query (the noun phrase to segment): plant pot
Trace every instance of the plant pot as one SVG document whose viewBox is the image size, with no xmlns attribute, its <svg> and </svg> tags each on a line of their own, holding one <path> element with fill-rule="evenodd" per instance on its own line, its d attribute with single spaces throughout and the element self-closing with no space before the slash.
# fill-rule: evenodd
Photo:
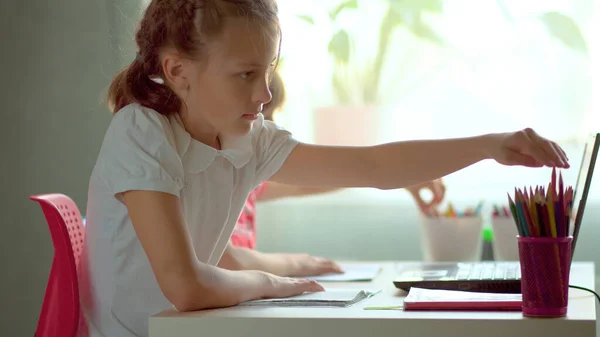
<svg viewBox="0 0 600 337">
<path fill-rule="evenodd" d="M 373 145 L 378 142 L 380 121 L 379 110 L 374 106 L 333 106 L 314 109 L 314 140 L 316 144 L 325 145 L 348 146 L 362 146 Z"/>
</svg>

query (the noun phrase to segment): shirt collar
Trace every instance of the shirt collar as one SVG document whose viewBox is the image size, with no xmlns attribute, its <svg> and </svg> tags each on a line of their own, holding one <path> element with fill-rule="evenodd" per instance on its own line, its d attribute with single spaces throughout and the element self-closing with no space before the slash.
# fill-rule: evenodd
<svg viewBox="0 0 600 337">
<path fill-rule="evenodd" d="M 185 172 L 195 173 L 202 172 L 210 166 L 218 155 L 228 160 L 234 167 L 238 169 L 247 164 L 251 159 L 253 152 L 251 134 L 238 137 L 233 137 L 225 135 L 218 135 L 221 143 L 222 150 L 217 150 L 207 145 L 192 138 L 190 134 L 186 131 L 178 114 L 172 114 L 170 118 L 178 153 L 182 161 Z M 259 118 L 254 122 L 253 131 L 263 123 L 263 119 L 262 114 L 259 114 Z"/>
</svg>

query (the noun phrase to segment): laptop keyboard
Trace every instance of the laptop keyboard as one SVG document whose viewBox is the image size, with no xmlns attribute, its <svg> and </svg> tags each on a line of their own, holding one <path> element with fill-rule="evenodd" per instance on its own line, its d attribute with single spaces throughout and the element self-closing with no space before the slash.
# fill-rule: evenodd
<svg viewBox="0 0 600 337">
<path fill-rule="evenodd" d="M 520 266 L 518 262 L 511 262 L 501 263 L 495 262 L 497 263 L 475 263 L 471 264 L 467 263 L 463 263 L 459 264 L 459 268 L 455 279 L 464 280 L 511 280 L 520 279 L 521 275 Z"/>
</svg>

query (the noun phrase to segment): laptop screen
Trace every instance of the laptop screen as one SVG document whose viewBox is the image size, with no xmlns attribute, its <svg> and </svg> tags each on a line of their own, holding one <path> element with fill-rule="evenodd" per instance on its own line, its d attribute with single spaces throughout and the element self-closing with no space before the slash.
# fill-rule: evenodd
<svg viewBox="0 0 600 337">
<path fill-rule="evenodd" d="M 579 173 L 576 184 L 574 194 L 573 207 L 576 214 L 575 222 L 573 226 L 573 232 L 572 253 L 571 258 L 573 258 L 581 224 L 593 175 L 596 161 L 600 145 L 600 132 L 591 136 L 591 139 L 587 142 L 585 146 Z"/>
<path fill-rule="evenodd" d="M 579 208 L 579 203 L 582 199 L 583 192 L 585 188 L 586 181 L 588 177 L 588 174 L 594 166 L 596 157 L 594 154 L 594 149 L 597 153 L 597 145 L 600 134 L 595 134 L 589 137 L 591 138 L 585 144 L 581 163 L 578 174 L 574 192 L 574 200 L 573 200 L 575 208 Z M 591 180 L 591 174 L 589 178 Z"/>
</svg>

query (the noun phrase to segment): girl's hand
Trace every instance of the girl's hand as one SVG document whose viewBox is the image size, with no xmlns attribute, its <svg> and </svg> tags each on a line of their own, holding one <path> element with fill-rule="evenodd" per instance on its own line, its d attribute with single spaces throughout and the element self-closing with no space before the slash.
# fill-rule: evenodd
<svg viewBox="0 0 600 337">
<path fill-rule="evenodd" d="M 307 279 L 284 277 L 280 277 L 272 274 L 260 272 L 267 277 L 268 285 L 262 298 L 282 298 L 294 296 L 302 294 L 306 292 L 320 292 L 325 290 L 320 284 L 315 281 Z"/>
<path fill-rule="evenodd" d="M 337 263 L 332 260 L 319 257 L 315 257 L 307 254 L 285 254 L 289 262 L 289 269 L 288 276 L 314 276 L 332 273 L 343 273 L 342 268 Z"/>
<path fill-rule="evenodd" d="M 406 189 L 410 192 L 422 213 L 426 215 L 431 216 L 437 215 L 437 207 L 440 205 L 444 198 L 446 189 L 441 179 L 430 181 L 425 183 L 414 185 Z M 422 197 L 420 193 L 423 189 L 430 190 L 432 194 L 431 200 L 427 202 Z"/>
<path fill-rule="evenodd" d="M 570 167 L 567 156 L 561 147 L 555 143 L 538 135 L 534 130 L 528 128 L 521 131 L 512 133 L 491 134 L 484 136 L 488 142 L 486 146 L 489 156 L 501 164 L 508 165 L 518 165 L 530 167 L 541 167 L 546 166 L 551 167 L 566 168 Z"/>
</svg>

